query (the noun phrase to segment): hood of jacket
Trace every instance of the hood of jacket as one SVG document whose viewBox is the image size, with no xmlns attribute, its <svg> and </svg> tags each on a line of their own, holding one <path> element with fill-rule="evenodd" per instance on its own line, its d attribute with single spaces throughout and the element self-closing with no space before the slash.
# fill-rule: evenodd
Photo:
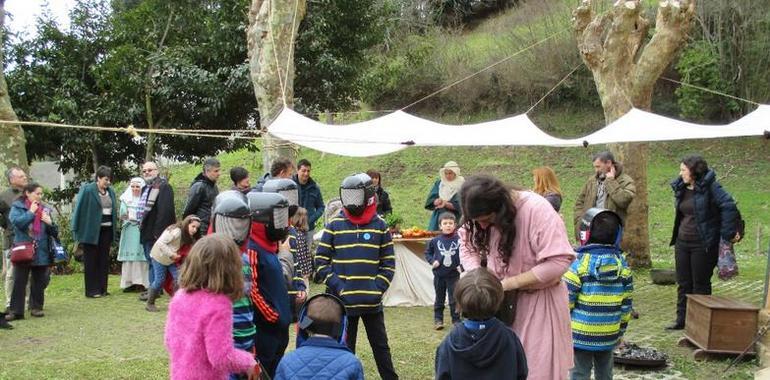
<svg viewBox="0 0 770 380">
<path fill-rule="evenodd" d="M 577 252 L 580 256 L 586 252 L 590 252 L 592 256 L 588 263 L 587 272 L 594 278 L 601 282 L 613 282 L 619 279 L 623 266 L 623 260 L 620 251 L 615 247 L 611 245 L 591 244 L 578 248 Z"/>
<path fill-rule="evenodd" d="M 716 180 L 716 174 L 714 170 L 709 169 L 704 176 L 695 182 L 695 186 L 694 187 L 697 192 L 703 192 L 707 191 L 710 187 Z M 678 192 L 682 190 L 687 186 L 683 180 L 681 176 L 679 176 L 671 182 L 671 186 L 674 191 Z"/>
<path fill-rule="evenodd" d="M 474 330 L 465 328 L 460 324 L 456 325 L 452 330 L 449 337 L 449 347 L 451 351 L 476 367 L 480 369 L 490 367 L 498 360 L 501 353 L 510 351 L 504 349 L 506 345 L 510 344 L 503 323 L 495 318 L 493 318 L 483 323 L 484 329 Z"/>
</svg>

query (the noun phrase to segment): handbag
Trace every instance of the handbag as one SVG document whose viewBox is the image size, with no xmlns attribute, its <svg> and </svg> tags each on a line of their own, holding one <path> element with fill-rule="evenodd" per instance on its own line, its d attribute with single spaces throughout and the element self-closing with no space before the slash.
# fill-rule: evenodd
<svg viewBox="0 0 770 380">
<path fill-rule="evenodd" d="M 33 261 L 37 243 L 33 241 L 26 242 L 14 243 L 11 249 L 10 257 L 10 261 L 15 264 L 24 264 Z"/>
<path fill-rule="evenodd" d="M 495 314 L 495 317 L 507 326 L 512 326 L 515 321 L 516 313 L 516 306 L 518 295 L 518 290 L 509 290 L 504 292 L 503 298 L 498 310 Z M 481 255 L 481 266 L 487 270 L 487 255 L 485 251 Z"/>
<path fill-rule="evenodd" d="M 56 264 L 68 262 L 69 260 L 69 255 L 65 247 L 61 243 L 58 239 L 52 237 L 51 243 L 53 254 L 53 260 Z"/>
<path fill-rule="evenodd" d="M 733 244 L 720 238 L 718 253 L 718 260 L 717 264 L 718 272 L 718 277 L 722 280 L 728 280 L 738 275 L 739 272 Z"/>
</svg>

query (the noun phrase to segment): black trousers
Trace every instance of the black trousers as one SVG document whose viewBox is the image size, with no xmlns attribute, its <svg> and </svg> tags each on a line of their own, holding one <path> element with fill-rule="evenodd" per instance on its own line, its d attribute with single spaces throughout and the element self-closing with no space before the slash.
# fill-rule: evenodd
<svg viewBox="0 0 770 380">
<path fill-rule="evenodd" d="M 42 310 L 44 305 L 44 292 L 49 283 L 50 273 L 48 266 L 14 265 L 14 283 L 10 305 L 10 313 L 23 317 L 25 310 L 25 302 L 28 279 L 31 279 L 30 286 L 29 309 Z"/>
<path fill-rule="evenodd" d="M 445 307 L 445 300 L 448 295 L 451 319 L 453 324 L 459 321 L 460 319 L 455 307 L 454 290 L 460 275 L 454 276 L 442 277 L 434 274 L 434 287 L 435 291 L 434 314 L 434 321 L 439 322 L 443 322 L 443 314 Z"/>
<path fill-rule="evenodd" d="M 685 321 L 686 313 L 687 294 L 695 294 L 710 295 L 712 292 L 711 283 L 711 279 L 713 272 L 718 260 L 718 246 L 706 248 L 701 242 L 695 241 L 685 241 L 677 240 L 675 244 L 675 264 L 678 290 L 676 323 L 684 325 Z"/>
<path fill-rule="evenodd" d="M 278 365 L 283 356 L 288 345 L 289 337 L 288 326 L 283 328 L 270 324 L 256 323 L 257 332 L 255 345 L 256 347 L 256 357 L 272 379 L 275 377 L 275 373 Z"/>
<path fill-rule="evenodd" d="M 107 292 L 110 256 L 110 249 L 113 239 L 113 234 L 112 227 L 101 227 L 99 237 L 98 245 L 87 244 L 83 244 L 83 258 L 85 289 L 85 296 L 90 297 L 98 295 L 103 295 Z"/>
<path fill-rule="evenodd" d="M 395 371 L 393 365 L 385 326 L 383 310 L 378 312 L 370 314 L 365 314 L 358 316 L 352 316 L 348 318 L 347 341 L 348 348 L 355 354 L 355 349 L 356 345 L 359 320 L 362 319 L 378 370 L 381 379 L 386 380 L 399 379 Z"/>
</svg>

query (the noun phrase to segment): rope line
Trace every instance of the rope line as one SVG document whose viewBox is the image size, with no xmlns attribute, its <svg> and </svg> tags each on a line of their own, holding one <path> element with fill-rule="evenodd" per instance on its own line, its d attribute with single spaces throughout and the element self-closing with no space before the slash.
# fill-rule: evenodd
<svg viewBox="0 0 770 380">
<path fill-rule="evenodd" d="M 584 64 L 582 62 L 577 65 L 565 76 L 554 86 L 544 95 L 527 110 L 524 114 L 528 114 L 554 91 L 562 84 Z"/>
<path fill-rule="evenodd" d="M 255 136 L 251 137 L 218 135 L 206 133 L 199 133 L 203 131 L 188 131 L 176 129 L 159 129 L 137 128 L 130 126 L 125 128 L 121 127 L 109 127 L 93 126 L 75 125 L 49 122 L 27 121 L 20 121 L 0 120 L 0 124 L 9 125 L 36 126 L 71 129 L 81 129 L 93 131 L 125 133 L 136 136 L 140 133 L 148 133 L 194 137 L 208 137 L 217 138 L 240 139 L 247 139 L 252 140 L 262 136 Z M 245 133 L 259 133 L 259 131 L 251 130 L 232 130 L 227 132 L 232 134 Z M 206 131 L 226 131 L 224 130 L 202 130 Z"/>
<path fill-rule="evenodd" d="M 298 12 L 299 0 L 295 0 L 295 5 L 294 14 L 293 14 L 289 48 L 289 53 L 287 57 L 286 69 L 286 80 L 283 85 L 285 89 L 282 91 L 284 95 L 284 105 L 286 105 L 286 91 L 288 84 L 289 78 L 289 68 L 293 61 L 295 32 L 297 17 Z"/>
<path fill-rule="evenodd" d="M 411 107 L 446 90 L 460 83 L 491 69 L 531 49 L 564 32 L 570 28 L 566 28 L 556 32 L 543 39 L 532 44 L 484 68 L 453 82 L 426 96 L 400 109 L 402 111 Z"/>
<path fill-rule="evenodd" d="M 695 85 L 678 81 L 673 79 L 661 76 L 660 79 L 662 79 L 675 83 L 688 87 L 690 87 L 706 92 L 714 94 L 741 101 L 755 105 L 760 105 L 760 103 L 750 100 L 736 96 L 728 94 L 718 91 Z"/>
</svg>

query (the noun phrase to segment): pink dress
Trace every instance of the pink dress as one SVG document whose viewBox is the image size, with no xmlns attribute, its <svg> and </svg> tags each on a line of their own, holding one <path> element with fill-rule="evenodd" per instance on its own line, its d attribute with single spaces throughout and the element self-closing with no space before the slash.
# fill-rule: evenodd
<svg viewBox="0 0 770 380">
<path fill-rule="evenodd" d="M 190 293 L 183 289 L 176 293 L 170 302 L 165 331 L 165 344 L 170 356 L 170 379 L 199 380 L 227 379 L 230 373 L 245 373 L 256 365 L 256 361 L 250 353 L 235 348 L 232 335 L 232 303 L 227 296 L 200 290 Z"/>
<path fill-rule="evenodd" d="M 529 380 L 562 380 L 568 378 L 568 372 L 573 366 L 573 350 L 567 289 L 563 282 L 553 285 L 568 269 L 575 256 L 574 250 L 569 243 L 564 222 L 545 199 L 535 193 L 520 191 L 515 202 L 517 211 L 515 219 L 516 235 L 513 254 L 506 270 L 497 249 L 500 233 L 494 225 L 490 235 L 488 269 L 501 280 L 531 270 L 541 283 L 541 289 L 519 291 L 516 312 L 516 318 L 512 327 L 522 342 L 528 362 Z M 468 240 L 467 231 L 462 227 L 459 231 L 461 241 L 460 248 L 461 263 L 467 271 L 480 266 L 480 255 L 465 244 Z"/>
</svg>

